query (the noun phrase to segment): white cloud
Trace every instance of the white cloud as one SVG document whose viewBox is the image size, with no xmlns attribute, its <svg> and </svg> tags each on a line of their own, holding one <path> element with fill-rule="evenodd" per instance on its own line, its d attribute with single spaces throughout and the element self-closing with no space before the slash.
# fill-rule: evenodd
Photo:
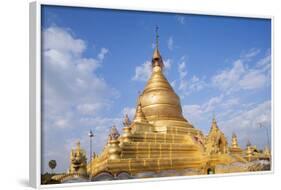
<svg viewBox="0 0 281 190">
<path fill-rule="evenodd" d="M 102 109 L 103 111 L 107 109 L 109 105 L 104 103 L 101 103 L 97 102 L 99 103 L 95 103 L 89 104 L 90 103 L 81 104 L 77 105 L 77 110 L 82 114 L 89 115 L 93 115 L 98 114 Z"/>
<path fill-rule="evenodd" d="M 172 36 L 171 35 L 168 39 L 167 46 L 168 44 L 168 49 L 171 50 L 173 50 L 174 46 L 174 41 Z"/>
<path fill-rule="evenodd" d="M 271 67 L 271 54 L 266 55 L 264 58 L 263 58 L 258 61 L 256 65 L 257 68 L 264 72 L 269 71 Z"/>
<path fill-rule="evenodd" d="M 180 64 L 178 66 L 178 70 L 180 78 L 181 79 L 185 77 L 187 75 L 186 62 L 183 57 L 182 60 Z"/>
<path fill-rule="evenodd" d="M 101 50 L 99 54 L 98 55 L 99 60 L 103 61 L 104 58 L 106 54 L 107 54 L 109 50 L 105 48 L 101 48 Z"/>
<path fill-rule="evenodd" d="M 216 96 L 209 99 L 209 101 L 204 104 L 203 105 L 204 112 L 212 112 L 217 106 L 218 108 L 223 99 L 225 97 L 221 94 L 220 96 Z"/>
<path fill-rule="evenodd" d="M 92 126 L 93 128 L 93 130 L 98 131 L 104 130 L 107 131 L 104 129 L 109 129 L 114 125 L 116 125 L 118 127 L 122 126 L 122 119 L 124 118 L 104 117 L 98 117 L 100 116 L 94 117 L 86 117 L 88 116 L 79 118 L 80 121 L 83 125 L 88 126 Z M 101 133 L 100 135 L 102 135 Z"/>
<path fill-rule="evenodd" d="M 254 144 L 261 148 L 265 146 L 270 140 L 270 136 L 267 140 L 266 129 L 270 135 L 271 123 L 271 101 L 269 100 L 259 103 L 252 104 L 245 106 L 240 103 L 239 99 L 235 98 L 229 99 L 222 98 L 222 96 L 219 96 L 210 98 L 207 102 L 201 104 L 183 105 L 183 114 L 190 122 L 195 124 L 195 127 L 199 128 L 207 133 L 210 127 L 211 119 L 212 112 L 216 114 L 217 121 L 221 130 L 223 131 L 228 138 L 229 142 L 231 142 L 231 135 L 234 131 L 238 136 L 240 146 L 245 147 L 247 141 L 250 140 Z M 239 105 L 240 109 L 234 109 L 232 108 Z M 259 128 L 260 124 L 265 128 Z"/>
<path fill-rule="evenodd" d="M 257 128 L 260 126 L 257 124 L 262 123 L 268 125 L 272 124 L 271 123 L 271 101 L 266 101 L 257 105 L 253 108 L 249 110 L 245 111 L 241 113 L 235 117 L 229 120 L 223 122 L 225 127 L 225 128 L 229 128 L 239 130 L 243 128 Z"/>
<path fill-rule="evenodd" d="M 255 107 L 238 113 L 235 117 L 228 119 L 230 120 L 221 121 L 221 125 L 220 125 L 223 131 L 230 137 L 231 133 L 234 132 L 238 135 L 239 140 L 241 146 L 245 146 L 246 142 L 249 140 L 254 144 L 259 145 L 257 146 L 261 148 L 267 144 L 267 138 L 265 130 L 270 130 L 271 124 L 271 101 L 265 101 L 263 102 L 254 106 Z M 264 126 L 268 128 L 269 129 L 264 129 L 259 127 L 260 122 Z"/>
<path fill-rule="evenodd" d="M 224 108 L 228 109 L 234 106 L 239 105 L 239 98 L 231 98 L 225 101 L 221 104 L 223 108 Z"/>
<path fill-rule="evenodd" d="M 172 61 L 171 59 L 167 59 L 165 60 L 164 61 L 164 68 L 167 70 L 171 69 Z"/>
<path fill-rule="evenodd" d="M 182 56 L 181 61 L 178 65 L 179 80 L 178 89 L 182 94 L 183 92 L 183 97 L 190 94 L 192 92 L 199 91 L 203 89 L 203 88 L 207 86 L 207 84 L 204 80 L 204 78 L 200 78 L 195 75 L 188 79 L 187 76 L 188 71 L 187 70 L 186 64 L 185 57 L 183 57 Z M 174 81 L 174 85 L 176 84 Z"/>
<path fill-rule="evenodd" d="M 219 125 L 222 130 L 230 140 L 232 132 L 236 132 L 238 136 L 240 145 L 244 146 L 249 138 L 253 144 L 255 144 L 261 148 L 267 143 L 267 139 L 265 129 L 258 128 L 259 123 L 263 123 L 269 130 L 271 126 L 271 104 L 270 100 L 261 103 L 257 103 L 255 98 L 246 103 L 242 102 L 245 101 L 244 95 L 240 94 L 240 90 L 255 90 L 264 88 L 266 85 L 270 85 L 271 77 L 271 57 L 270 52 L 257 60 L 257 56 L 261 51 L 257 49 L 251 49 L 251 50 L 241 55 L 237 60 L 233 62 L 232 66 L 220 71 L 215 75 L 210 77 L 210 83 L 204 82 L 207 80 L 203 77 L 201 78 L 195 75 L 187 79 L 187 74 L 186 63 L 182 63 L 178 65 L 179 79 L 182 75 L 182 80 L 172 82 L 177 86 L 180 91 L 180 96 L 186 95 L 196 89 L 203 89 L 211 84 L 220 90 L 219 95 L 211 97 L 206 101 L 195 104 L 187 104 L 183 105 L 183 114 L 193 124 L 207 134 L 211 121 L 212 113 L 215 113 Z M 231 92 L 237 92 L 234 94 Z M 255 93 L 254 91 L 250 93 Z"/>
<path fill-rule="evenodd" d="M 221 104 L 223 101 L 224 96 L 222 95 L 219 96 L 211 97 L 209 100 L 204 103 L 200 104 L 184 105 L 183 106 L 183 112 L 186 117 L 190 119 L 191 122 L 195 122 L 197 123 L 202 121 L 206 119 L 214 110 L 219 108 L 220 106 L 221 108 Z"/>
<path fill-rule="evenodd" d="M 67 119 L 59 118 L 61 119 L 59 119 L 56 121 L 55 121 L 54 125 L 59 128 L 66 128 L 69 124 Z"/>
<path fill-rule="evenodd" d="M 191 77 L 191 82 L 189 87 L 191 91 L 199 91 L 203 89 L 205 87 L 206 87 L 207 84 L 206 83 L 203 79 L 199 79 L 197 76 L 193 75 L 192 79 Z"/>
<path fill-rule="evenodd" d="M 51 50 L 55 50 L 62 53 L 71 53 L 75 55 L 79 55 L 85 50 L 86 46 L 84 41 L 80 39 L 76 39 L 72 36 L 68 30 L 63 28 L 57 27 L 50 27 L 46 29 L 45 29 L 43 33 L 43 50 L 46 51 Z"/>
<path fill-rule="evenodd" d="M 185 24 L 185 20 L 184 16 L 177 15 L 176 17 L 177 21 L 181 24 Z"/>
<path fill-rule="evenodd" d="M 266 75 L 256 70 L 252 70 L 254 71 L 250 71 L 246 74 L 243 77 L 239 82 L 239 86 L 240 85 L 242 89 L 258 89 L 264 86 L 266 82 Z"/>
<path fill-rule="evenodd" d="M 200 105 L 192 104 L 194 105 L 184 105 L 182 109 L 183 109 L 183 114 L 191 123 L 201 120 L 203 116 L 204 112 L 204 111 Z"/>
<path fill-rule="evenodd" d="M 90 58 L 81 58 L 77 60 L 76 61 L 77 65 L 77 69 L 81 72 L 89 72 L 89 70 L 95 71 L 95 70 L 101 66 L 99 62 L 97 60 Z"/>
<path fill-rule="evenodd" d="M 254 57 L 260 53 L 260 49 L 254 48 L 252 48 L 246 52 L 242 53 L 241 58 L 241 59 L 245 59 L 248 60 Z"/>
<path fill-rule="evenodd" d="M 66 67 L 67 67 L 67 65 L 70 61 L 72 57 L 70 55 L 55 49 L 51 49 L 44 51 L 45 60 L 49 62 L 49 64 L 51 64 L 55 66 Z"/>
<path fill-rule="evenodd" d="M 188 83 L 186 78 L 185 78 L 187 75 L 187 71 L 185 57 L 183 57 L 182 56 L 181 61 L 178 65 L 179 80 L 179 84 L 178 89 L 181 91 L 187 91 L 188 87 Z"/>
<path fill-rule="evenodd" d="M 234 62 L 232 67 L 221 71 L 217 74 L 212 77 L 211 80 L 213 85 L 223 91 L 229 94 L 236 91 L 243 90 L 252 90 L 259 89 L 265 86 L 270 80 L 270 72 L 271 56 L 267 55 L 256 62 L 255 67 L 249 68 L 246 64 L 249 60 L 256 56 L 260 51 L 255 49 L 253 49 Z"/>
<path fill-rule="evenodd" d="M 179 84 L 178 89 L 183 92 L 184 92 L 185 96 L 187 93 L 186 93 L 188 90 L 188 83 L 186 78 L 185 78 L 187 74 L 187 71 L 185 58 L 184 55 L 182 58 L 181 56 L 181 61 L 178 66 L 179 80 Z"/>
<path fill-rule="evenodd" d="M 92 105 L 97 102 L 106 103 L 112 98 L 109 96 L 117 97 L 117 91 L 109 86 L 103 78 L 96 76 L 95 72 L 97 68 L 101 67 L 101 60 L 93 58 L 87 58 L 82 56 L 83 51 L 86 49 L 85 43 L 82 39 L 77 39 L 69 33 L 65 29 L 56 27 L 51 27 L 43 30 L 43 68 L 44 76 L 43 80 L 44 90 L 44 103 L 47 115 L 53 114 L 54 115 L 60 115 L 71 107 L 77 107 L 83 105 Z M 98 56 L 98 57 L 103 59 L 107 51 L 104 47 Z"/>
<path fill-rule="evenodd" d="M 185 56 L 181 57 L 180 62 L 178 65 L 179 80 L 173 82 L 173 87 L 177 87 L 180 92 L 182 97 L 189 95 L 193 92 L 197 92 L 202 90 L 207 87 L 211 87 L 212 86 L 221 90 L 225 95 L 229 95 L 234 92 L 241 90 L 255 90 L 260 89 L 266 86 L 270 86 L 271 76 L 270 70 L 271 66 L 271 58 L 270 51 L 263 57 L 255 62 L 254 63 L 256 64 L 246 65 L 251 61 L 252 64 L 254 58 L 260 53 L 260 49 L 253 48 L 248 51 L 242 54 L 237 60 L 233 62 L 232 67 L 219 71 L 215 75 L 211 76 L 209 80 L 207 80 L 205 76 L 201 77 L 194 75 L 190 78 L 187 77 L 188 72 Z M 211 81 L 207 83 L 206 81 Z"/>
<path fill-rule="evenodd" d="M 48 170 L 47 161 L 52 158 L 57 159 L 59 164 L 57 170 L 62 171 L 66 171 L 70 147 L 66 150 L 64 147 L 68 140 L 75 139 L 87 139 L 87 131 L 91 128 L 97 130 L 104 129 L 107 133 L 113 122 L 120 121 L 116 118 L 110 118 L 106 119 L 100 115 L 101 111 L 105 112 L 109 106 L 119 95 L 118 91 L 109 85 L 101 76 L 96 74 L 97 69 L 102 68 L 102 62 L 107 54 L 109 49 L 102 48 L 96 57 L 84 57 L 84 53 L 87 47 L 85 41 L 74 36 L 68 29 L 57 27 L 50 27 L 43 30 L 42 37 L 43 41 L 42 56 L 42 61 L 43 77 L 42 81 L 43 89 L 43 123 L 42 127 L 44 138 L 42 138 L 42 156 L 44 172 Z M 89 125 L 93 121 L 84 119 L 88 117 L 103 125 L 98 127 Z M 81 130 L 76 130 L 82 126 Z M 103 135 L 107 138 L 106 134 Z"/>
<path fill-rule="evenodd" d="M 177 84 L 176 80 L 175 80 L 170 83 L 173 88 L 176 88 L 176 84 Z"/>
<path fill-rule="evenodd" d="M 212 77 L 212 83 L 220 89 L 224 91 L 227 90 L 234 90 L 232 89 L 237 87 L 236 86 L 237 82 L 245 72 L 245 69 L 243 64 L 241 60 L 238 60 L 233 63 L 233 67 L 231 69 L 227 69 L 222 71 L 216 75 Z"/>
<path fill-rule="evenodd" d="M 183 79 L 182 80 L 181 79 L 179 84 L 178 89 L 184 93 L 184 95 L 185 95 L 189 94 L 188 89 L 188 81 Z"/>
<path fill-rule="evenodd" d="M 82 56 L 86 48 L 84 41 L 76 38 L 64 29 L 56 27 L 52 28 L 43 29 L 43 42 L 48 42 L 50 37 L 54 42 L 45 44 L 43 43 L 43 92 L 44 96 L 43 101 L 43 125 L 44 137 L 42 142 L 43 156 L 45 155 L 45 160 L 50 157 L 46 157 L 49 151 L 56 153 L 57 159 L 65 159 L 58 155 L 64 150 L 58 146 L 50 146 L 53 144 L 64 144 L 65 139 L 73 138 L 72 135 L 75 134 L 75 138 L 79 136 L 79 132 L 72 132 L 82 125 L 84 130 L 90 125 L 80 120 L 90 115 L 93 118 L 100 117 L 99 114 L 108 110 L 110 103 L 120 95 L 114 88 L 110 87 L 104 79 L 96 75 L 96 70 L 102 66 L 102 61 L 108 50 L 102 48 L 97 58 L 89 58 Z M 67 46 L 61 45 L 59 43 L 67 43 Z M 58 160 L 61 162 L 65 162 L 65 160 Z M 64 152 L 64 154 L 69 154 L 69 152 Z M 59 168 L 66 167 L 64 165 Z M 59 138 L 57 136 L 61 134 Z"/>
<path fill-rule="evenodd" d="M 150 61 L 147 61 L 145 62 L 141 65 L 136 67 L 135 70 L 135 74 L 133 78 L 133 80 L 140 81 L 147 81 L 152 72 L 151 63 Z"/>
</svg>

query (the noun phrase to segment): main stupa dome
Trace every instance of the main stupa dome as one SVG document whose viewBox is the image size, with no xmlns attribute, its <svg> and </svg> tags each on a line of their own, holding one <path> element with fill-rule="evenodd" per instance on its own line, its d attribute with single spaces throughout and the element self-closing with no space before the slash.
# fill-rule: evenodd
<svg viewBox="0 0 281 190">
<path fill-rule="evenodd" d="M 143 113 L 148 121 L 163 120 L 171 120 L 186 121 L 182 114 L 182 110 L 180 100 L 177 94 L 176 94 L 164 75 L 163 72 L 164 64 L 157 45 L 154 51 L 152 61 L 152 74 L 139 98 L 139 102 L 142 108 Z"/>
</svg>

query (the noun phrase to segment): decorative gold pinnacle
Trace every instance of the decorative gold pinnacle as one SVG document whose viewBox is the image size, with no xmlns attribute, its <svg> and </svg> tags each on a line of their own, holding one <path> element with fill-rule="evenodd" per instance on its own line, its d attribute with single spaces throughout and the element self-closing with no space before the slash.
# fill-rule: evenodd
<svg viewBox="0 0 281 190">
<path fill-rule="evenodd" d="M 156 26 L 156 30 L 155 28 L 156 34 L 156 49 L 160 48 L 159 47 L 159 36 L 158 32 L 159 28 L 157 24 Z"/>
</svg>

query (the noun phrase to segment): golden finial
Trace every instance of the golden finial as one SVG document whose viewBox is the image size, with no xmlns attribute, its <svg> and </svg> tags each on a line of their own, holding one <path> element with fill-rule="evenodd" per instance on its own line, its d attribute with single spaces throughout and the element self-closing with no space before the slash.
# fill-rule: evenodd
<svg viewBox="0 0 281 190">
<path fill-rule="evenodd" d="M 140 104 L 140 100 L 142 93 L 141 91 L 138 91 L 138 95 L 136 107 L 136 110 L 139 104 Z"/>
<path fill-rule="evenodd" d="M 131 122 L 128 116 L 128 114 L 125 114 L 125 116 L 123 122 L 124 127 L 129 127 L 131 124 Z"/>
<path fill-rule="evenodd" d="M 246 146 L 249 147 L 251 146 L 251 143 L 249 139 L 248 138 Z"/>
<path fill-rule="evenodd" d="M 210 128 L 211 132 L 213 130 L 217 130 L 218 128 L 215 116 L 214 111 L 213 113 L 213 117 L 211 125 L 211 130 Z"/>
<path fill-rule="evenodd" d="M 141 103 L 139 103 L 136 110 L 134 121 L 141 122 L 145 122 L 146 120 L 145 116 L 142 110 Z"/>
<path fill-rule="evenodd" d="M 232 133 L 232 139 L 237 137 L 236 136 L 236 135 L 233 131 Z"/>
<path fill-rule="evenodd" d="M 216 123 L 216 119 L 215 112 L 213 112 L 213 120 L 212 118 L 213 123 Z"/>
<path fill-rule="evenodd" d="M 159 49 L 159 38 L 158 29 L 159 29 L 157 25 L 156 27 L 156 45 L 155 49 L 153 53 L 152 64 L 152 68 L 156 67 L 154 66 L 159 66 L 158 68 L 154 69 L 156 70 L 152 69 L 154 70 L 152 71 L 159 71 L 159 67 L 160 67 L 160 69 L 161 67 L 160 72 L 163 67 L 164 67 L 163 61 L 160 54 Z"/>
<path fill-rule="evenodd" d="M 115 125 L 113 125 L 110 131 L 109 138 L 111 140 L 117 140 L 120 135 Z"/>
<path fill-rule="evenodd" d="M 156 47 L 158 50 L 159 44 L 159 36 L 158 32 L 159 28 L 157 24 L 156 26 L 156 30 L 155 28 L 156 36 Z"/>
<path fill-rule="evenodd" d="M 77 141 L 76 144 L 77 149 L 80 149 L 80 141 Z"/>
<path fill-rule="evenodd" d="M 232 148 L 237 148 L 238 147 L 238 143 L 236 134 L 233 132 L 232 135 Z"/>
</svg>

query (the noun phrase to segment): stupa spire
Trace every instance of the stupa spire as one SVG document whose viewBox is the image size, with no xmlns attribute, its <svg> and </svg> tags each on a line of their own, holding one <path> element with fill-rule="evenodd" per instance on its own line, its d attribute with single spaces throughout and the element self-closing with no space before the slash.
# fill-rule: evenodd
<svg viewBox="0 0 281 190">
<path fill-rule="evenodd" d="M 213 115 L 212 121 L 211 130 L 217 129 L 218 128 L 216 119 L 215 114 L 214 112 Z"/>
<path fill-rule="evenodd" d="M 232 133 L 232 148 L 238 148 L 238 142 L 237 137 L 235 133 Z"/>
<path fill-rule="evenodd" d="M 215 114 L 213 111 L 213 115 L 212 122 L 215 123 L 216 123 L 216 119 Z"/>
<path fill-rule="evenodd" d="M 78 150 L 82 149 L 79 147 L 81 147 L 80 142 L 81 141 L 77 141 L 76 144 L 77 150 Z"/>
<path fill-rule="evenodd" d="M 141 104 L 139 103 L 136 110 L 134 121 L 137 122 L 146 122 L 147 121 L 144 114 L 142 110 Z"/>
<path fill-rule="evenodd" d="M 158 66 L 159 67 L 162 69 L 164 66 L 162 58 L 160 54 L 159 47 L 159 38 L 158 29 L 159 29 L 157 25 L 156 28 L 156 40 L 155 38 L 156 42 L 155 41 L 156 45 L 154 52 L 153 51 L 152 66 L 153 70 L 155 70 L 154 68 Z M 157 68 L 156 70 L 158 70 Z"/>
<path fill-rule="evenodd" d="M 158 32 L 159 28 L 160 27 L 156 26 L 156 49 L 160 48 L 159 47 L 159 36 Z"/>
</svg>

